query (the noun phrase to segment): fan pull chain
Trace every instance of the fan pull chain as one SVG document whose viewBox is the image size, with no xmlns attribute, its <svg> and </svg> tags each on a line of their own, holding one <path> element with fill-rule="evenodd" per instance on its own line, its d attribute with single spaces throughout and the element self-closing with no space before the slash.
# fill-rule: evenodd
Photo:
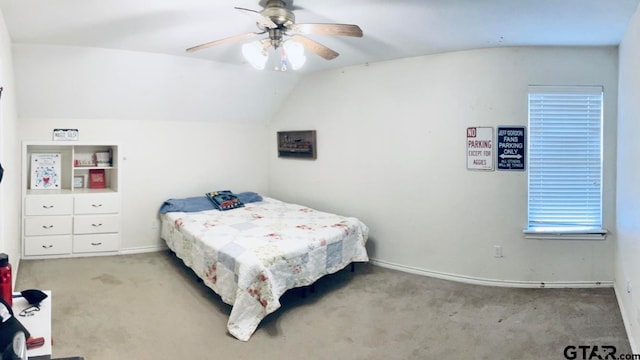
<svg viewBox="0 0 640 360">
<path fill-rule="evenodd" d="M 286 53 L 283 46 L 282 48 L 281 46 L 281 59 L 280 70 L 283 72 L 287 71 L 287 60 Z"/>
</svg>

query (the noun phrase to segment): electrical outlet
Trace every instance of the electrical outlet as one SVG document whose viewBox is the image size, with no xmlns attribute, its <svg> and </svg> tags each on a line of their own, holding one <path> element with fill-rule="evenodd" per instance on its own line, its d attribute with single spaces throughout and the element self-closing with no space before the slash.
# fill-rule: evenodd
<svg viewBox="0 0 640 360">
<path fill-rule="evenodd" d="M 632 286 L 630 281 L 627 281 L 626 284 L 626 289 L 627 293 L 631 294 L 632 292 Z"/>
<path fill-rule="evenodd" d="M 160 229 L 159 228 L 159 220 L 157 219 L 153 219 L 151 223 L 151 229 L 154 230 Z"/>
<path fill-rule="evenodd" d="M 499 258 L 503 257 L 502 252 L 502 247 L 498 245 L 494 245 L 494 257 Z"/>
</svg>

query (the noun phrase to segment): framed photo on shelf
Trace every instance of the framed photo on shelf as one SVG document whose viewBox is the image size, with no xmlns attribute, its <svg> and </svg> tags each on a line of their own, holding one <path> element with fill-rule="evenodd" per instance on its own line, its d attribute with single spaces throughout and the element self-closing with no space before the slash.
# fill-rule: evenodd
<svg viewBox="0 0 640 360">
<path fill-rule="evenodd" d="M 73 187 L 74 189 L 79 188 L 85 188 L 86 186 L 86 180 L 87 176 L 85 175 L 75 175 L 73 179 Z"/>
<path fill-rule="evenodd" d="M 278 157 L 283 157 L 307 159 L 316 159 L 317 155 L 316 134 L 316 130 L 310 130 L 306 131 L 279 131 L 277 134 Z"/>
</svg>

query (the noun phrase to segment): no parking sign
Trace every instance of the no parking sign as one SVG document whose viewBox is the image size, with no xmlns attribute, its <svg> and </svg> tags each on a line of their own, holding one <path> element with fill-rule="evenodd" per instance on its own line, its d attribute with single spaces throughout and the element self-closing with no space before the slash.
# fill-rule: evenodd
<svg viewBox="0 0 640 360">
<path fill-rule="evenodd" d="M 472 170 L 494 170 L 493 163 L 494 156 L 493 147 L 493 127 L 467 127 L 467 169 Z"/>
</svg>

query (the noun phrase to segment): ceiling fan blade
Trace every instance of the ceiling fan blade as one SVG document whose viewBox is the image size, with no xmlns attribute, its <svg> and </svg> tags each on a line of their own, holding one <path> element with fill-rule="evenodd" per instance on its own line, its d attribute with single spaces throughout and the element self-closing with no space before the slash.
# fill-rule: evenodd
<svg viewBox="0 0 640 360">
<path fill-rule="evenodd" d="M 319 56 L 327 60 L 331 60 L 337 57 L 339 54 L 333 50 L 315 41 L 303 36 L 299 35 L 293 35 L 289 41 L 294 41 L 300 43 L 307 50 L 314 53 Z"/>
<path fill-rule="evenodd" d="M 339 24 L 311 23 L 306 24 L 294 24 L 288 28 L 295 32 L 303 34 L 313 34 L 334 35 L 345 36 L 362 37 L 363 33 L 360 27 L 356 25 L 350 24 Z"/>
<path fill-rule="evenodd" d="M 260 33 L 250 32 L 252 33 L 247 33 L 233 36 L 198 45 L 190 48 L 186 49 L 187 52 L 192 52 L 204 49 L 210 47 L 226 43 L 247 39 L 254 37 L 262 34 Z"/>
<path fill-rule="evenodd" d="M 252 16 L 254 17 L 256 22 L 263 28 L 277 28 L 277 25 L 269 18 L 262 15 L 260 11 L 239 7 L 234 7 L 235 9 L 248 12 L 249 12 L 256 15 Z"/>
</svg>

